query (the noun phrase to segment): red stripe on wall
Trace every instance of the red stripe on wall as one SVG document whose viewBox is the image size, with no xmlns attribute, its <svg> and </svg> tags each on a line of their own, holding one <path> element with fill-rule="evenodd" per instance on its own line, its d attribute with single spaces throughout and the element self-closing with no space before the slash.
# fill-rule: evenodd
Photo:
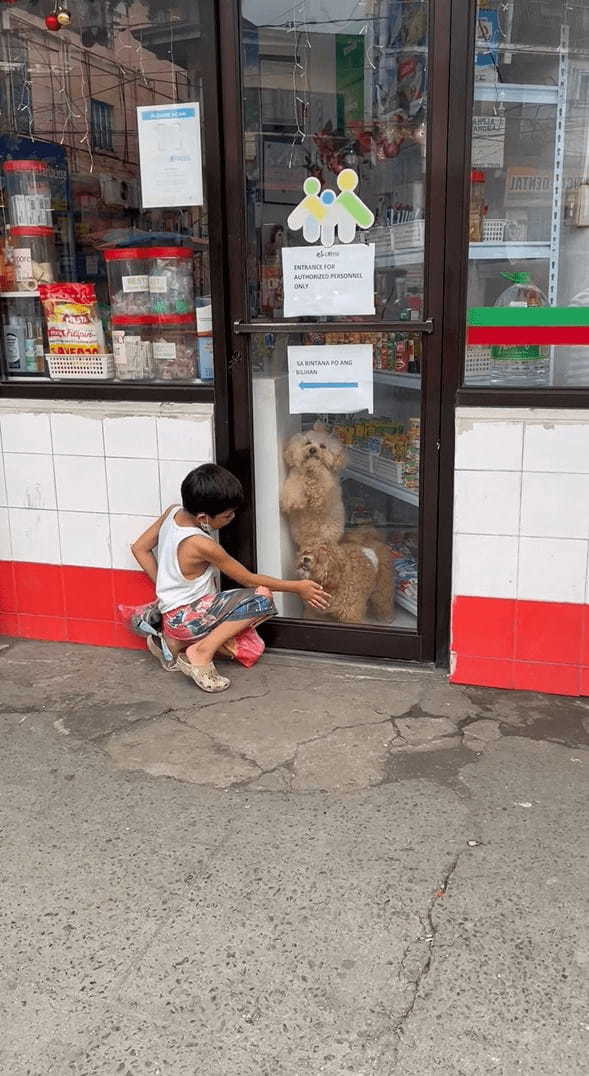
<svg viewBox="0 0 589 1076">
<path fill-rule="evenodd" d="M 589 346 L 589 326 L 565 326 L 559 327 L 537 326 L 515 327 L 470 326 L 467 332 L 467 343 L 472 346 L 500 346 L 557 345 L 582 345 Z"/>
<path fill-rule="evenodd" d="M 145 641 L 124 627 L 118 607 L 146 604 L 155 598 L 153 583 L 141 572 L 20 562 L 0 561 L 0 634 L 29 638 L 138 649 L 145 649 Z"/>
<path fill-rule="evenodd" d="M 459 596 L 453 600 L 452 617 L 452 666 L 450 680 L 455 683 L 527 690 L 566 695 L 589 694 L 589 605 Z"/>
</svg>

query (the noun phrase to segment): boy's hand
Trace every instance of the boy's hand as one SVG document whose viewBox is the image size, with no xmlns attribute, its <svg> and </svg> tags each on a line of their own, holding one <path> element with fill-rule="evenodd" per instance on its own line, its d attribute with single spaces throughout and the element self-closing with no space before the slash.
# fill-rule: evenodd
<svg viewBox="0 0 589 1076">
<path fill-rule="evenodd" d="M 308 605 L 321 610 L 328 610 L 330 602 L 330 595 L 325 591 L 321 585 L 311 580 L 304 580 L 298 583 L 297 591 L 300 596 Z"/>
</svg>

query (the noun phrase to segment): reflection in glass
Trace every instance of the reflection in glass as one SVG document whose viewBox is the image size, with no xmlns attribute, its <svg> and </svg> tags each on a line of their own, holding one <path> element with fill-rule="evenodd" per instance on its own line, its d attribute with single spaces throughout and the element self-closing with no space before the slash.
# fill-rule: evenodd
<svg viewBox="0 0 589 1076">
<path fill-rule="evenodd" d="M 424 191 L 427 102 L 427 3 L 423 0 L 310 0 L 285 6 L 280 0 L 242 0 L 242 20 L 245 151 L 248 191 L 249 286 L 250 316 L 266 320 L 283 316 L 281 249 L 307 242 L 331 242 L 326 226 L 306 231 L 288 229 L 287 219 L 309 190 L 312 196 L 340 201 L 346 176 L 351 169 L 360 178 L 356 192 L 370 216 L 339 221 L 339 241 L 374 244 L 376 261 L 376 315 L 379 320 L 421 320 L 423 313 Z"/>
<path fill-rule="evenodd" d="M 465 384 L 533 387 L 589 385 L 589 305 L 586 266 L 589 255 L 589 216 L 586 210 L 589 173 L 589 27 L 587 5 L 558 0 L 553 3 L 531 5 L 525 0 L 515 0 L 508 5 L 492 0 L 484 0 L 478 12 L 474 76 L 474 102 L 469 232 L 468 341 L 465 360 Z"/>
<path fill-rule="evenodd" d="M 0 44 L 0 177 L 0 307 L 5 373 L 12 378 L 90 378 L 170 382 L 212 379 L 212 346 L 206 205 L 168 205 L 144 209 L 139 163 L 137 107 L 171 107 L 197 103 L 202 121 L 204 52 L 209 46 L 199 4 L 193 0 L 151 0 L 121 4 L 73 3 L 69 25 L 57 29 L 51 21 L 51 5 L 29 0 L 2 5 L 2 36 Z M 63 321 L 85 318 L 86 344 L 98 353 L 73 352 L 45 360 L 53 348 L 47 332 L 56 315 Z M 37 289 L 42 284 L 66 286 L 51 299 L 51 309 L 40 302 Z"/>
</svg>

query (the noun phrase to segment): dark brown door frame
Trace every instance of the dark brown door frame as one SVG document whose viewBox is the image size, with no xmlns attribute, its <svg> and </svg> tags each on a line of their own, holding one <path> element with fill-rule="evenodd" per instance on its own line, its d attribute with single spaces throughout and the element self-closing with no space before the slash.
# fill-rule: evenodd
<svg viewBox="0 0 589 1076">
<path fill-rule="evenodd" d="M 451 72 L 451 22 L 458 39 L 468 39 L 471 15 L 465 17 L 472 0 L 430 0 L 430 67 L 428 106 L 428 163 L 426 179 L 429 214 L 425 252 L 427 316 L 433 318 L 434 333 L 424 337 L 426 360 L 422 383 L 423 452 L 420 498 L 420 634 L 371 627 L 356 629 L 341 625 L 308 624 L 286 620 L 274 621 L 267 629 L 268 640 L 280 646 L 406 660 L 445 661 L 447 655 L 450 585 L 454 405 L 459 354 L 458 342 L 447 341 L 445 311 L 458 305 L 447 273 L 451 259 L 456 274 L 456 247 L 460 245 L 459 262 L 465 261 L 463 227 L 458 233 L 446 230 L 464 217 L 465 191 L 464 140 L 460 173 L 461 204 L 448 204 L 456 196 L 459 164 L 456 131 L 461 125 L 449 113 L 450 98 L 454 112 L 457 73 L 465 77 L 465 53 L 453 47 L 454 76 Z M 227 249 L 224 330 L 231 343 L 224 384 L 217 398 L 217 449 L 219 461 L 229 463 L 244 483 L 251 511 L 236 522 L 227 542 L 248 565 L 256 562 L 251 388 L 247 334 L 234 331 L 236 323 L 249 322 L 245 268 L 247 258 L 240 65 L 239 0 L 217 5 L 224 167 L 224 226 Z M 454 332 L 457 336 L 459 318 L 455 318 Z"/>
</svg>

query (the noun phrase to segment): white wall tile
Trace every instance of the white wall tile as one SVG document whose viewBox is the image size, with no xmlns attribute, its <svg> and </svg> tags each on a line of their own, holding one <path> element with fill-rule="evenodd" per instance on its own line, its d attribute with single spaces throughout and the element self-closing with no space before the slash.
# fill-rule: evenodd
<svg viewBox="0 0 589 1076">
<path fill-rule="evenodd" d="M 516 590 L 516 585 L 518 550 L 518 537 L 459 534 L 454 536 L 453 595 L 506 598 L 514 598 Z"/>
<path fill-rule="evenodd" d="M 166 460 L 159 463 L 162 506 L 162 511 L 173 505 L 181 504 L 181 500 L 180 487 L 183 480 L 192 468 L 185 461 L 171 460 Z"/>
<path fill-rule="evenodd" d="M 59 538 L 58 517 L 57 511 L 40 511 L 29 509 L 10 508 L 9 513 L 12 544 L 12 555 L 14 560 L 42 563 L 61 563 Z"/>
<path fill-rule="evenodd" d="M 53 450 L 55 454 L 87 456 L 104 456 L 104 450 L 101 419 L 68 413 L 53 413 L 51 417 L 51 424 L 53 444 Z"/>
<path fill-rule="evenodd" d="M 154 522 L 152 517 L 133 515 L 111 515 L 110 520 L 112 563 L 113 569 L 142 570 L 130 552 L 129 546 Z"/>
<path fill-rule="evenodd" d="M 54 458 L 58 506 L 61 511 L 108 512 L 108 506 L 106 485 L 105 464 L 103 458 L 84 456 L 56 455 Z"/>
<path fill-rule="evenodd" d="M 538 537 L 589 538 L 589 475 L 551 474 L 534 472 L 524 474 L 522 482 L 522 500 L 521 531 L 522 535 Z"/>
<path fill-rule="evenodd" d="M 517 472 L 469 471 L 456 471 L 455 478 L 454 530 L 458 533 L 493 534 L 518 534 L 519 524 L 521 474 Z"/>
<path fill-rule="evenodd" d="M 20 453 L 4 453 L 7 504 L 12 507 L 52 509 L 56 507 L 53 462 L 51 455 Z"/>
<path fill-rule="evenodd" d="M 49 415 L 44 414 L 19 412 L 21 413 L 4 413 L 0 418 L 4 451 L 9 452 L 50 454 L 52 450 L 49 419 Z"/>
<path fill-rule="evenodd" d="M 157 459 L 156 421 L 154 417 L 143 417 L 122 416 L 103 419 L 105 447 L 105 456 L 110 457 Z"/>
<path fill-rule="evenodd" d="M 12 559 L 12 549 L 10 533 L 8 508 L 0 508 L 0 560 L 8 560 Z"/>
<path fill-rule="evenodd" d="M 584 602 L 588 542 L 564 539 L 536 538 L 527 538 L 521 537 L 520 544 L 519 571 L 517 597 L 521 600 L 526 600 L 580 603 Z"/>
<path fill-rule="evenodd" d="M 190 463 L 193 468 L 203 462 L 209 462 L 213 461 L 212 423 L 208 417 L 196 417 L 192 419 L 177 419 L 166 417 L 157 417 L 157 428 L 159 459 L 164 460 L 182 460 Z M 192 467 L 186 467 L 188 472 Z"/>
<path fill-rule="evenodd" d="M 110 513 L 144 515 L 156 518 L 160 513 L 160 497 L 158 467 L 157 460 L 129 459 L 107 459 L 106 463 L 108 479 Z"/>
<path fill-rule="evenodd" d="M 107 514 L 79 512 L 59 512 L 59 521 L 62 563 L 72 565 L 106 568 L 111 568 L 109 518 Z"/>
<path fill-rule="evenodd" d="M 589 473 L 589 421 L 583 424 L 563 423 L 528 423 L 525 428 L 524 455 L 524 470 L 545 472 L 578 473 Z"/>
<path fill-rule="evenodd" d="M 520 471 L 522 462 L 523 422 L 483 421 L 478 422 L 458 417 L 456 424 L 456 442 L 455 465 L 457 469 L 468 470 L 499 470 Z"/>
</svg>

